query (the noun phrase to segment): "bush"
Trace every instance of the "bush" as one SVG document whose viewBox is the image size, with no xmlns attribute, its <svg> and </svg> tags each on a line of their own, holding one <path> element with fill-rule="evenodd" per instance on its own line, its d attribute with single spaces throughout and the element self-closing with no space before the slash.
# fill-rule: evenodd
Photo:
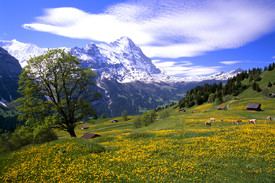
<svg viewBox="0 0 275 183">
<path fill-rule="evenodd" d="M 41 143 L 49 142 L 50 141 L 57 140 L 58 138 L 57 136 L 52 129 L 48 129 L 47 131 L 41 132 L 36 135 L 33 141 L 38 144 Z"/>
<path fill-rule="evenodd" d="M 137 117 L 134 121 L 133 123 L 135 128 L 141 128 L 142 126 L 142 124 L 141 117 Z"/>
<path fill-rule="evenodd" d="M 149 111 L 143 114 L 142 119 L 143 122 L 145 126 L 147 126 L 154 122 L 154 121 L 156 117 L 156 112 L 154 110 L 150 110 L 152 111 Z"/>
<path fill-rule="evenodd" d="M 217 98 L 216 101 L 216 105 L 219 105 L 223 103 L 223 99 L 220 97 L 221 98 Z"/>
<path fill-rule="evenodd" d="M 100 118 L 101 119 L 106 119 L 106 115 L 104 114 L 102 114 Z"/>
<path fill-rule="evenodd" d="M 171 110 L 167 109 L 162 111 L 159 113 L 160 118 L 162 119 L 166 118 L 170 116 L 170 111 Z"/>
<path fill-rule="evenodd" d="M 0 152 L 5 152 L 10 151 L 17 150 L 24 146 L 35 143 L 42 143 L 52 141 L 57 139 L 58 138 L 56 134 L 54 133 L 52 129 L 46 128 L 37 128 L 35 129 L 29 126 L 21 126 L 16 128 L 16 130 L 12 133 L 7 133 L 1 134 L 0 139 Z"/>
<path fill-rule="evenodd" d="M 230 101 L 232 98 L 232 96 L 230 95 L 226 95 L 224 98 L 224 102 Z"/>
<path fill-rule="evenodd" d="M 125 122 L 126 121 L 128 120 L 127 115 L 127 111 L 125 109 L 122 113 L 122 118 Z"/>
</svg>

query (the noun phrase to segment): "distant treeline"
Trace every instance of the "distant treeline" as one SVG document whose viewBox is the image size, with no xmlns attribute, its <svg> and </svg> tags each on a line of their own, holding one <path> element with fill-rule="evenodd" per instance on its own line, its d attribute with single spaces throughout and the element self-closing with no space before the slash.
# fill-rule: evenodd
<svg viewBox="0 0 275 183">
<path fill-rule="evenodd" d="M 3 107 L 5 106 L 0 105 L 0 133 L 3 133 L 7 131 L 13 132 L 19 124 L 20 125 L 24 123 L 22 122 L 18 122 L 18 113 L 17 113 L 15 104 L 11 103 L 10 103 L 6 105 L 8 105 L 8 107 Z"/>
<path fill-rule="evenodd" d="M 244 71 L 231 78 L 228 79 L 226 84 L 224 85 L 220 81 L 217 85 L 216 83 L 212 84 L 207 83 L 202 86 L 197 86 L 194 88 L 188 91 L 185 97 L 179 101 L 179 107 L 182 108 L 187 107 L 191 107 L 195 105 L 200 105 L 206 102 L 210 103 L 214 102 L 218 105 L 224 102 L 224 99 L 229 100 L 226 96 L 229 98 L 230 95 L 236 96 L 249 87 L 252 86 L 253 89 L 259 92 L 261 91 L 261 90 L 257 82 L 261 80 L 260 74 L 264 71 L 262 69 L 260 68 L 253 68 L 252 70 Z M 274 63 L 267 66 L 269 67 L 263 67 L 265 72 L 266 70 L 270 71 L 274 69 L 275 67 L 275 63 Z M 241 82 L 246 79 L 250 80 L 249 81 L 249 84 L 246 85 Z"/>
</svg>

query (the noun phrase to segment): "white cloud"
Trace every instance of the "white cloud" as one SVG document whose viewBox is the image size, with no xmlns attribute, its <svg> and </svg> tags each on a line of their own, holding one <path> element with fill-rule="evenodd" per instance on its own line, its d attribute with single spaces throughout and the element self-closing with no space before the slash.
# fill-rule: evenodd
<svg viewBox="0 0 275 183">
<path fill-rule="evenodd" d="M 218 72 L 219 72 L 221 67 L 217 66 L 212 66 L 208 67 L 204 66 L 194 66 L 192 62 L 188 61 L 167 61 L 153 60 L 153 63 L 159 68 L 164 71 L 165 71 L 166 74 L 173 76 L 186 76 L 184 77 L 193 76 L 202 76 L 214 74 Z"/>
<path fill-rule="evenodd" d="M 274 56 L 271 58 L 275 59 L 275 56 Z"/>
<path fill-rule="evenodd" d="M 241 63 L 241 61 L 221 61 L 220 63 L 227 65 L 233 65 L 239 63 Z"/>
<path fill-rule="evenodd" d="M 236 48 L 244 45 L 275 29 L 275 4 L 271 3 L 267 0 L 255 1 L 241 0 L 243 1 L 235 0 L 228 1 L 210 0 L 202 1 L 196 0 L 192 1 L 162 0 L 158 1 L 142 0 L 137 0 L 119 4 L 109 7 L 105 12 L 98 14 L 88 13 L 75 8 L 69 7 L 47 9 L 44 16 L 36 18 L 36 22 L 22 25 L 24 28 L 38 31 L 42 31 L 71 38 L 87 39 L 99 41 L 111 42 L 123 36 L 128 36 L 144 50 L 145 54 L 150 57 L 161 57 L 172 58 L 201 55 L 208 51 L 231 48 Z"/>
</svg>

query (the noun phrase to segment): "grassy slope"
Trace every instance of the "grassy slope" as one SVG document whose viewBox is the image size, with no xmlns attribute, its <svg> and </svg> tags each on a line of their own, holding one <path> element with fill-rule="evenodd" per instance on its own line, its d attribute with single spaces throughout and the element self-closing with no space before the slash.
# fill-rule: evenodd
<svg viewBox="0 0 275 183">
<path fill-rule="evenodd" d="M 132 129 L 132 126 L 127 126 L 96 131 L 102 136 L 90 141 L 99 143 L 106 148 L 105 152 L 98 153 L 94 152 L 95 146 L 79 139 L 65 139 L 41 145 L 31 146 L 16 152 L 0 157 L 0 182 L 8 182 L 12 181 L 23 182 L 36 182 L 40 181 L 57 182 L 271 182 L 275 180 L 274 172 L 275 146 L 274 142 L 275 132 L 275 99 L 266 98 L 250 88 L 238 96 L 242 99 L 238 101 L 229 101 L 222 105 L 230 104 L 229 110 L 218 111 L 216 105 L 208 103 L 188 109 L 186 113 L 179 112 L 175 109 L 170 109 L 170 117 L 165 119 L 156 121 L 152 125 L 139 129 Z M 261 102 L 263 111 L 257 112 L 243 110 L 249 102 Z M 114 125 L 109 119 L 103 122 L 99 121 L 95 124 L 89 124 L 91 128 L 99 128 Z M 264 74 L 264 79 L 258 83 L 263 87 L 267 85 L 266 78 L 275 78 L 274 71 Z M 211 127 L 205 126 L 203 122 L 208 121 L 210 117 L 215 117 L 218 121 L 213 123 Z M 257 125 L 247 125 L 247 119 L 257 118 Z M 231 120 L 243 119 L 242 125 L 232 125 Z M 271 116 L 274 121 L 268 122 L 265 116 Z M 133 133 L 123 133 L 129 130 Z M 125 123 L 118 119 L 120 123 Z"/>
</svg>

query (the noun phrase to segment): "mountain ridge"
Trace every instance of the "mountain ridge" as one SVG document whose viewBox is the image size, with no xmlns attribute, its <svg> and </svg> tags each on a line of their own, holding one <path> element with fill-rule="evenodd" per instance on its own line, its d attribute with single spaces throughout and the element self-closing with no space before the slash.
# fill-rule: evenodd
<svg viewBox="0 0 275 183">
<path fill-rule="evenodd" d="M 125 83 L 137 81 L 142 81 L 147 83 L 154 82 L 165 82 L 169 83 L 184 82 L 200 82 L 206 80 L 226 80 L 236 74 L 236 70 L 243 71 L 238 68 L 232 71 L 224 73 L 217 73 L 210 76 L 202 76 L 186 77 L 182 78 L 180 77 L 168 76 L 153 64 L 151 59 L 146 56 L 138 46 L 128 37 L 122 37 L 119 39 L 110 43 L 103 43 L 97 44 L 93 43 L 87 44 L 85 48 L 76 47 L 70 48 L 63 48 L 79 58 L 80 58 L 82 67 L 89 67 L 96 70 L 101 80 L 104 78 L 109 78 L 116 79 L 118 82 Z M 23 68 L 26 64 L 26 60 L 35 55 L 37 56 L 43 54 L 48 48 L 40 48 L 34 44 L 26 43 L 22 43 L 13 39 L 12 41 L 0 41 L 0 46 L 7 50 L 11 55 L 18 59 Z"/>
</svg>

